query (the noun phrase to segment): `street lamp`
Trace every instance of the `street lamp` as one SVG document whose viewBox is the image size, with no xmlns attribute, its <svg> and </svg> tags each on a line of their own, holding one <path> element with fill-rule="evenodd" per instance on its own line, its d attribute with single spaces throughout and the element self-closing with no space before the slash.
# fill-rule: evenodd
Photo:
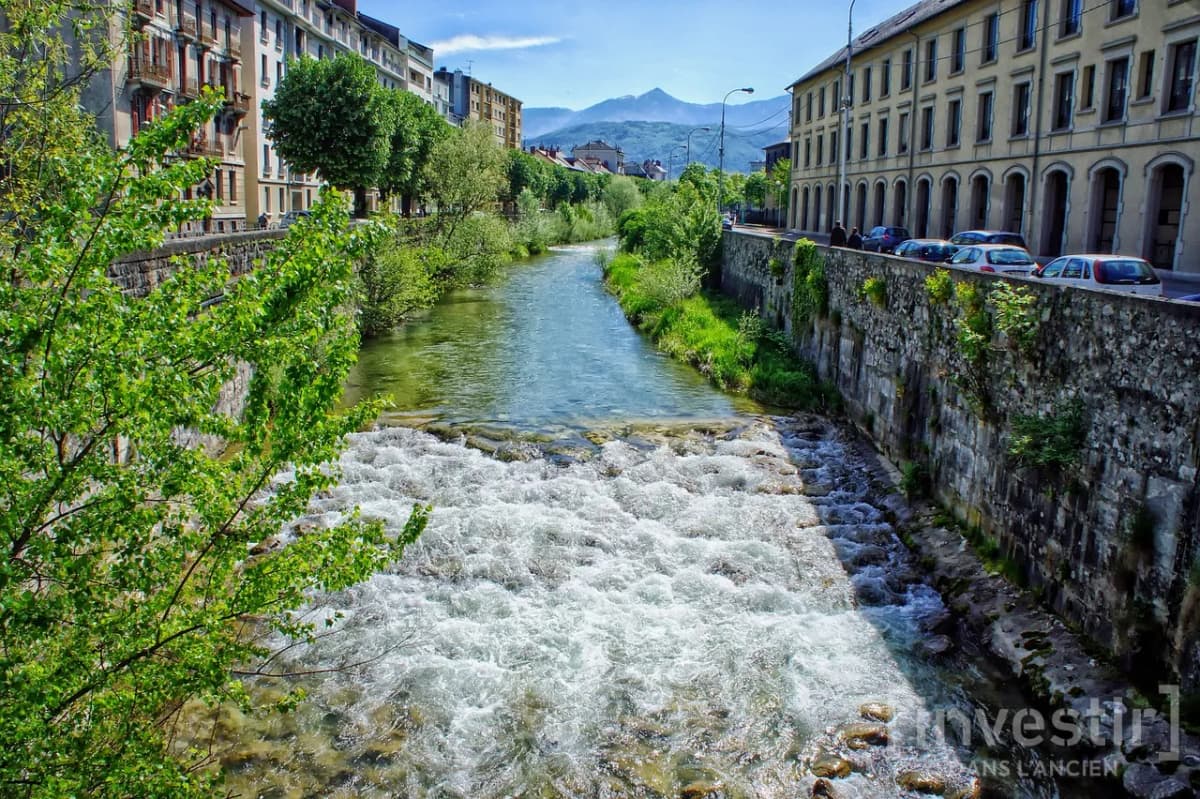
<svg viewBox="0 0 1200 799">
<path fill-rule="evenodd" d="M 724 96 L 721 106 L 720 138 L 719 151 L 718 184 L 717 210 L 720 214 L 722 207 L 723 185 L 724 134 L 725 132 L 725 105 L 728 97 L 734 93 L 742 93 L 753 94 L 754 90 L 752 87 L 745 87 L 731 90 Z"/>
<path fill-rule="evenodd" d="M 687 134 L 687 146 L 686 165 L 690 165 L 690 138 L 693 133 L 700 131 L 711 132 L 711 127 L 700 127 L 692 130 Z"/>
<path fill-rule="evenodd" d="M 851 93 L 852 17 L 855 0 L 850 0 L 848 14 L 848 23 L 847 46 L 845 62 L 845 72 L 843 82 L 844 95 L 841 99 L 841 109 L 843 117 L 843 127 L 842 140 L 839 144 L 838 161 L 838 195 L 836 217 L 844 215 L 848 216 L 844 195 L 846 188 L 846 152 L 850 142 L 850 107 L 853 100 Z M 844 219 L 843 226 L 849 226 L 849 219 Z"/>
</svg>

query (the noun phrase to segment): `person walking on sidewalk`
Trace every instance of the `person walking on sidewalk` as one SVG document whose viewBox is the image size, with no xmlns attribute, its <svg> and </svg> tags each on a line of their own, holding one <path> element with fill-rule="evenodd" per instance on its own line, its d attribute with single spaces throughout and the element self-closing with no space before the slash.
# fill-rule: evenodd
<svg viewBox="0 0 1200 799">
<path fill-rule="evenodd" d="M 836 221 L 830 233 L 830 247 L 845 247 L 847 242 L 846 232 L 840 221 Z"/>
<path fill-rule="evenodd" d="M 846 242 L 846 246 L 852 249 L 859 250 L 863 250 L 863 240 L 858 228 L 854 226 Z"/>
</svg>

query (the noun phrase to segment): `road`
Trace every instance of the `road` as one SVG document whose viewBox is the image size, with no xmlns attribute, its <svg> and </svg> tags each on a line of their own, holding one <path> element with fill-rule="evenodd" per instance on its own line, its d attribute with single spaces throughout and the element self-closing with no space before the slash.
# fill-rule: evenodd
<svg viewBox="0 0 1200 799">
<path fill-rule="evenodd" d="M 1200 273 L 1179 273 L 1169 270 L 1156 270 L 1163 284 L 1163 296 L 1170 298 L 1174 298 L 1186 295 L 1200 294 Z M 737 231 L 780 234 L 785 238 L 792 240 L 799 238 L 801 234 L 794 231 L 786 231 L 758 226 L 740 224 L 733 226 Z M 828 234 L 810 232 L 803 235 L 818 244 L 828 246 L 829 238 Z M 1043 257 L 1038 257 L 1039 263 L 1045 263 L 1047 259 Z"/>
</svg>

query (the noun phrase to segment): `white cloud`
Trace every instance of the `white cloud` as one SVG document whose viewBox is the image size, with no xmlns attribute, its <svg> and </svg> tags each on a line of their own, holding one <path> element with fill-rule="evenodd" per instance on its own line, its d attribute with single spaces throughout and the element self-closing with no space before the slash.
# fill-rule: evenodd
<svg viewBox="0 0 1200 799">
<path fill-rule="evenodd" d="M 433 42 L 430 46 L 437 55 L 446 55 L 463 52 L 491 50 L 523 49 L 554 44 L 561 41 L 561 37 L 545 36 L 517 37 L 495 36 L 482 36 L 470 34 L 462 34 L 443 41 Z"/>
</svg>

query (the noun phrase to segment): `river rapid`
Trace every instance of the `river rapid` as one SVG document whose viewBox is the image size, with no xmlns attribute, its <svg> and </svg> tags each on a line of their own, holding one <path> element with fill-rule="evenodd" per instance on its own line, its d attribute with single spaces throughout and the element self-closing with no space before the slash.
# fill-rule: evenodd
<svg viewBox="0 0 1200 799">
<path fill-rule="evenodd" d="M 230 789 L 242 796 L 281 797 L 914 797 L 914 774 L 946 796 L 1091 796 L 1084 790 L 1018 775 L 1044 755 L 938 737 L 937 713 L 1021 702 L 983 657 L 950 639 L 954 623 L 892 527 L 900 499 L 881 484 L 877 461 L 852 433 L 821 417 L 781 416 L 712 390 L 696 372 L 662 357 L 630 327 L 601 286 L 595 247 L 574 247 L 511 269 L 497 285 L 464 291 L 392 336 L 368 344 L 348 386 L 349 399 L 390 391 L 396 402 L 377 430 L 354 435 L 341 462 L 342 478 L 286 536 L 336 521 L 353 506 L 399 530 L 415 502 L 435 507 L 427 531 L 392 568 L 349 591 L 313 599 L 312 616 L 334 618 L 332 634 L 279 656 L 277 666 L 311 676 L 253 686 L 259 699 L 301 686 L 308 699 L 292 712 L 266 722 L 225 708 L 215 736 Z"/>
</svg>

